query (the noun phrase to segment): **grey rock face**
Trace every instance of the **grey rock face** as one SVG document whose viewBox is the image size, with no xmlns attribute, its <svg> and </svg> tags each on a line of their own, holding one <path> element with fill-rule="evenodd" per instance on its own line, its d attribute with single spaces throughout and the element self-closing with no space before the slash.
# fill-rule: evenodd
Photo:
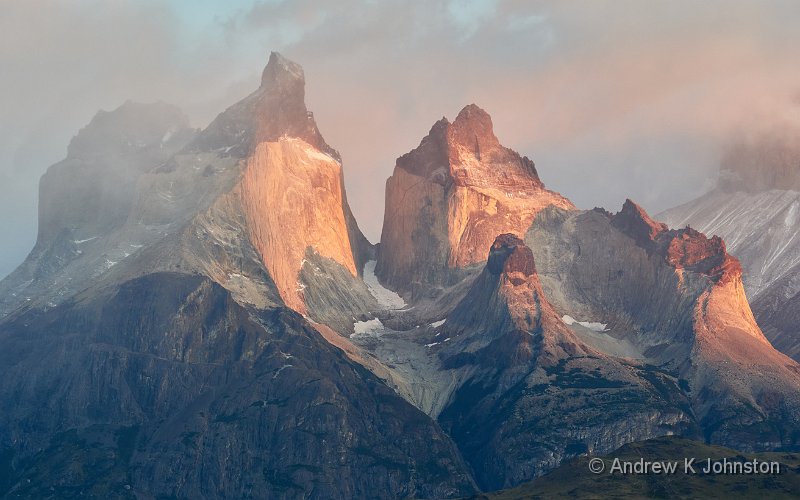
<svg viewBox="0 0 800 500">
<path fill-rule="evenodd" d="M 551 209 L 542 214 L 525 238 L 533 251 L 544 291 L 559 312 L 577 318 L 607 324 L 606 344 L 594 343 L 595 347 L 608 350 L 611 345 L 648 363 L 671 371 L 685 381 L 693 416 L 708 440 L 745 449 L 791 446 L 796 443 L 798 420 L 794 415 L 800 401 L 800 383 L 798 365 L 773 349 L 756 325 L 741 286 L 741 273 L 734 258 L 727 257 L 719 261 L 714 255 L 726 255 L 719 241 L 689 230 L 659 232 L 653 243 L 663 242 L 649 250 L 640 246 L 635 235 L 614 229 L 613 217 L 596 211 L 570 214 Z M 600 340 L 595 335 L 584 340 Z"/>
<path fill-rule="evenodd" d="M 136 202 L 138 182 L 145 173 L 162 165 L 194 137 L 196 131 L 189 128 L 187 119 L 178 108 L 163 103 L 145 104 L 127 102 L 112 112 L 101 111 L 71 141 L 66 159 L 49 168 L 41 180 L 39 194 L 39 227 L 36 245 L 24 263 L 0 283 L 0 317 L 30 298 L 36 298 L 46 291 L 64 287 L 63 270 L 84 255 L 88 248 L 124 226 Z"/>
<path fill-rule="evenodd" d="M 752 304 L 757 321 L 767 337 L 775 348 L 796 360 L 800 362 L 800 263 L 786 273 L 783 277 L 772 284 L 756 297 Z"/>
<path fill-rule="evenodd" d="M 473 492 L 470 477 L 453 444 L 432 420 L 403 400 L 372 375 L 322 339 L 299 315 L 286 309 L 249 310 L 239 305 L 225 289 L 201 276 L 163 273 L 148 275 L 102 291 L 89 291 L 50 312 L 28 312 L 14 317 L 0 326 L 0 402 L 0 442 L 4 450 L 13 450 L 13 480 L 7 483 L 8 495 L 34 496 L 91 493 L 96 495 L 195 498 L 353 498 L 448 497 Z M 103 467 L 94 467 L 97 455 L 105 455 Z M 85 464 L 77 474 L 74 464 Z"/>
<path fill-rule="evenodd" d="M 666 434 L 698 435 L 698 428 L 692 417 L 689 400 L 676 373 L 630 359 L 618 359 L 586 344 L 575 331 L 565 324 L 545 296 L 536 274 L 533 253 L 520 239 L 510 235 L 501 235 L 492 247 L 486 267 L 462 301 L 447 318 L 443 332 L 452 339 L 438 351 L 444 368 L 469 372 L 438 418 L 473 467 L 480 486 L 486 490 L 507 487 L 540 475 L 568 459 L 588 452 L 598 454 L 607 453 L 630 441 Z"/>
</svg>

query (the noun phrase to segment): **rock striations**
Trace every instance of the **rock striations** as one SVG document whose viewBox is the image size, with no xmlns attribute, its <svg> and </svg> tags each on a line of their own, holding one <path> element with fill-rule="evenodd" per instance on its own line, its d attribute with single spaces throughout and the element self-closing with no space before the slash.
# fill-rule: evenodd
<svg viewBox="0 0 800 500">
<path fill-rule="evenodd" d="M 472 466 L 480 486 L 486 489 L 496 489 L 519 483 L 526 477 L 538 476 L 567 459 L 585 453 L 602 454 L 617 448 L 626 442 L 669 433 L 693 434 L 697 432 L 689 409 L 688 398 L 678 387 L 677 377 L 665 370 L 649 367 L 637 360 L 611 356 L 580 338 L 591 334 L 580 327 L 570 328 L 547 298 L 538 277 L 532 251 L 520 238 L 507 233 L 498 237 L 491 249 L 486 266 L 463 299 L 448 316 L 442 330 L 451 340 L 437 350 L 446 371 L 467 373 L 438 418 Z"/>
<path fill-rule="evenodd" d="M 791 127 L 784 126 L 767 132 L 739 138 L 726 150 L 721 163 L 718 186 L 710 192 L 692 201 L 664 212 L 658 216 L 674 227 L 692 226 L 705 233 L 719 235 L 728 243 L 729 250 L 742 262 L 744 286 L 759 324 L 771 342 L 780 350 L 796 359 L 800 359 L 800 331 L 795 313 L 800 300 L 800 197 L 800 131 Z"/>
<path fill-rule="evenodd" d="M 457 271 L 484 261 L 486 249 L 498 234 L 510 232 L 522 236 L 538 211 L 551 204 L 564 208 L 572 208 L 572 204 L 560 195 L 544 188 L 532 161 L 501 145 L 494 134 L 490 116 L 476 105 L 469 105 L 463 109 L 452 123 L 444 118 L 436 123 L 417 148 L 398 159 L 394 172 L 386 183 L 386 205 L 376 273 L 384 283 L 405 293 L 426 295 L 427 291 L 451 284 L 463 275 Z"/>
<path fill-rule="evenodd" d="M 691 403 L 692 414 L 707 440 L 747 449 L 793 446 L 798 422 L 794 416 L 800 402 L 800 371 L 796 363 L 774 349 L 757 326 L 743 290 L 740 263 L 726 252 L 724 244 L 719 238 L 709 238 L 691 229 L 669 230 L 653 221 L 631 202 L 626 202 L 626 207 L 613 217 L 599 211 L 571 212 L 549 209 L 542 213 L 525 238 L 533 250 L 545 293 L 559 311 L 574 318 L 589 318 L 606 325 L 606 334 L 593 345 L 609 352 L 612 346 L 651 365 L 669 370 L 686 383 L 685 389 Z"/>
<path fill-rule="evenodd" d="M 121 281 L 148 271 L 171 272 L 178 270 L 206 274 L 235 293 L 240 300 L 253 304 L 282 303 L 315 319 L 331 323 L 341 332 L 351 328 L 351 317 L 363 315 L 376 305 L 357 275 L 375 251 L 358 228 L 346 200 L 340 156 L 325 143 L 303 101 L 305 81 L 301 67 L 272 52 L 259 89 L 218 116 L 206 129 L 198 133 L 185 130 L 185 120 L 173 107 L 138 118 L 140 105 L 128 104 L 111 113 L 102 113 L 73 141 L 68 159 L 52 167 L 42 180 L 42 223 L 38 245 L 21 269 L 0 285 L 7 293 L 1 315 L 27 300 L 54 305 L 96 280 Z M 51 182 L 52 177 L 77 177 L 81 182 Z M 321 268 L 338 279 L 322 277 Z"/>
<path fill-rule="evenodd" d="M 70 496 L 170 498 L 255 498 L 454 497 L 475 492 L 474 481 L 454 444 L 436 423 L 323 338 L 318 330 L 328 326 L 344 333 L 353 329 L 353 319 L 378 306 L 358 274 L 372 250 L 355 225 L 344 195 L 341 164 L 337 153 L 325 144 L 303 102 L 304 81 L 301 67 L 272 53 L 260 89 L 223 113 L 205 130 L 196 134 L 171 112 L 158 112 L 144 135 L 128 123 L 134 104 L 98 117 L 73 143 L 68 159 L 51 169 L 43 182 L 43 230 L 37 249 L 19 271 L 0 284 L 6 295 L 0 329 L 0 496 Z M 95 187 L 49 182 L 57 173 L 60 178 L 127 180 L 119 214 L 103 198 L 87 213 L 79 196 Z M 115 165 L 111 173 L 102 173 L 103 163 Z"/>
<path fill-rule="evenodd" d="M 126 104 L 111 113 L 101 113 L 73 140 L 66 159 L 50 168 L 42 182 L 40 240 L 24 264 L 0 284 L 0 497 L 205 498 L 454 498 L 528 481 L 579 455 L 609 453 L 629 442 L 674 434 L 751 451 L 800 447 L 800 365 L 774 349 L 757 325 L 745 295 L 741 266 L 721 238 L 689 228 L 671 230 L 628 199 L 619 213 L 577 210 L 566 198 L 545 189 L 532 162 L 499 144 L 487 113 L 470 104 L 451 122 L 439 120 L 416 149 L 400 158 L 386 187 L 387 206 L 379 251 L 362 236 L 347 204 L 340 155 L 325 142 L 304 102 L 303 68 L 273 52 L 256 91 L 221 114 L 203 131 L 190 130 L 180 112 L 169 106 Z M 783 293 L 798 283 L 781 280 Z"/>
</svg>

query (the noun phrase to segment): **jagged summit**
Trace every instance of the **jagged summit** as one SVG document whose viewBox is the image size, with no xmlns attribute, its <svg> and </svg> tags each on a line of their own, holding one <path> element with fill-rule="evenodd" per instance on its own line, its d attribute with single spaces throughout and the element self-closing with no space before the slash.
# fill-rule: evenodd
<svg viewBox="0 0 800 500">
<path fill-rule="evenodd" d="M 532 249 L 519 237 L 510 233 L 498 235 L 490 248 L 485 267 L 471 284 L 466 294 L 447 316 L 446 333 L 452 336 L 452 343 L 443 348 L 441 355 L 447 367 L 450 363 L 460 364 L 464 359 L 464 352 L 479 353 L 483 351 L 490 354 L 489 360 L 477 356 L 471 360 L 479 363 L 501 361 L 502 367 L 508 367 L 527 364 L 540 349 L 545 336 L 548 344 L 560 343 L 573 345 L 572 350 L 578 349 L 576 339 L 544 296 L 537 273 Z"/>
<path fill-rule="evenodd" d="M 90 156 L 94 157 L 111 154 L 140 152 L 147 148 L 162 148 L 164 143 L 181 139 L 177 133 L 190 131 L 188 119 L 181 109 L 176 106 L 162 102 L 142 103 L 129 100 L 112 111 L 99 110 L 87 126 L 81 129 L 68 145 L 67 158 L 82 158 Z M 140 164 L 140 169 L 146 166 Z"/>
<path fill-rule="evenodd" d="M 229 108 L 217 117 L 201 134 L 194 146 L 201 151 L 217 150 L 224 148 L 227 155 L 243 158 L 252 153 L 254 148 L 260 143 L 277 141 L 284 137 L 290 137 L 300 139 L 341 162 L 340 154 L 326 143 L 318 129 L 312 113 L 307 108 L 305 102 L 305 80 L 302 66 L 273 51 L 263 72 L 260 87 L 249 96 Z"/>
<path fill-rule="evenodd" d="M 611 220 L 613 225 L 632 237 L 641 246 L 645 247 L 651 244 L 659 234 L 669 229 L 665 224 L 657 222 L 650 218 L 644 209 L 629 199 L 626 199 L 620 212 L 614 215 Z"/>
<path fill-rule="evenodd" d="M 491 248 L 487 262 L 487 268 L 490 273 L 496 275 L 503 273 L 519 272 L 526 276 L 534 275 L 536 271 L 533 255 L 529 247 L 525 245 L 523 240 L 514 234 L 507 233 L 498 236 Z"/>
<path fill-rule="evenodd" d="M 417 175 L 434 175 L 436 182 L 480 183 L 478 176 L 482 173 L 493 182 L 503 182 L 504 178 L 516 174 L 525 178 L 522 187 L 543 188 L 542 184 L 532 161 L 501 145 L 494 133 L 491 116 L 484 110 L 475 104 L 469 104 L 462 109 L 452 123 L 445 116 L 435 123 L 417 148 L 397 159 L 397 166 Z M 514 179 L 519 184 L 521 178 Z"/>
<path fill-rule="evenodd" d="M 708 276 L 715 281 L 741 280 L 742 270 L 738 260 L 727 253 L 725 242 L 718 236 L 708 237 L 704 234 L 690 227 L 670 230 L 666 224 L 653 220 L 644 209 L 629 199 L 627 199 L 621 211 L 611 217 L 611 224 L 625 234 L 633 238 L 637 245 L 652 253 L 662 255 L 667 263 L 676 269 L 693 271 Z"/>
<path fill-rule="evenodd" d="M 493 129 L 493 125 L 491 117 L 486 111 L 474 104 L 469 104 L 461 110 L 452 124 L 450 134 L 453 143 L 459 144 L 469 148 L 474 148 L 475 155 L 480 159 L 481 151 L 489 151 L 500 146 L 499 141 L 495 135 Z"/>
<path fill-rule="evenodd" d="M 505 233 L 524 234 L 538 211 L 551 204 L 564 208 L 574 208 L 571 202 L 557 193 L 545 189 L 531 160 L 502 145 L 494 134 L 491 117 L 476 104 L 465 106 L 451 124 L 445 117 L 436 122 L 417 148 L 398 158 L 392 177 L 387 181 L 384 223 L 376 274 L 393 288 L 406 292 L 427 287 L 452 284 L 460 270 L 486 260 L 485 249 L 492 245 L 497 235 Z"/>
<path fill-rule="evenodd" d="M 305 80 L 303 68 L 298 64 L 286 58 L 279 53 L 272 51 L 270 55 L 268 62 L 262 73 L 261 87 L 273 87 L 277 85 L 298 85 L 302 89 L 304 88 Z"/>
</svg>

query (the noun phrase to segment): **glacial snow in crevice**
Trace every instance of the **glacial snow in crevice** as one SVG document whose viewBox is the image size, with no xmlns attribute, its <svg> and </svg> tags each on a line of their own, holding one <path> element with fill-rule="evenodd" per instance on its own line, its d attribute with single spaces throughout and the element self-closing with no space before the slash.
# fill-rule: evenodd
<svg viewBox="0 0 800 500">
<path fill-rule="evenodd" d="M 359 321 L 354 324 L 354 333 L 350 335 L 351 338 L 360 336 L 367 337 L 380 337 L 386 330 L 380 319 L 375 318 L 365 321 Z"/>
<path fill-rule="evenodd" d="M 597 322 L 579 321 L 572 317 L 573 316 L 565 315 L 561 318 L 563 322 L 568 325 L 578 324 L 590 330 L 598 332 L 602 332 L 607 331 L 607 324 Z"/>
<path fill-rule="evenodd" d="M 375 274 L 376 260 L 371 260 L 365 263 L 363 271 L 363 279 L 370 292 L 379 304 L 384 308 L 388 310 L 397 310 L 407 308 L 407 303 L 397 293 L 386 288 L 380 284 Z"/>
</svg>

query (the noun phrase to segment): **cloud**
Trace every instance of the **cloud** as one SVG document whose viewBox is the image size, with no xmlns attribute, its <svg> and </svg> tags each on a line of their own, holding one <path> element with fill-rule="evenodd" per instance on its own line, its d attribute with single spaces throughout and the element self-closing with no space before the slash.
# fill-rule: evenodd
<svg viewBox="0 0 800 500">
<path fill-rule="evenodd" d="M 792 1 L 672 1 L 598 0 L 591 2 L 551 2 L 468 0 L 412 1 L 384 0 L 217 2 L 180 0 L 173 2 L 9 2 L 0 21 L 0 63 L 10 76 L 0 79 L 0 204 L 0 231 L 11 239 L 0 252 L 0 275 L 21 258 L 35 234 L 35 181 L 46 166 L 62 157 L 69 138 L 100 108 L 112 109 L 128 98 L 146 101 L 161 99 L 182 106 L 198 126 L 255 88 L 269 50 L 279 50 L 306 68 L 307 100 L 327 141 L 343 153 L 349 200 L 363 229 L 375 241 L 380 233 L 385 178 L 391 174 L 395 158 L 413 148 L 442 114 L 452 118 L 464 105 L 475 102 L 493 115 L 497 134 L 505 144 L 533 158 L 545 182 L 585 208 L 600 204 L 614 209 L 631 196 L 653 212 L 687 200 L 712 186 L 722 143 L 733 128 L 799 118 L 800 73 L 795 54 L 800 38 L 795 21 L 800 15 L 800 5 Z"/>
</svg>

